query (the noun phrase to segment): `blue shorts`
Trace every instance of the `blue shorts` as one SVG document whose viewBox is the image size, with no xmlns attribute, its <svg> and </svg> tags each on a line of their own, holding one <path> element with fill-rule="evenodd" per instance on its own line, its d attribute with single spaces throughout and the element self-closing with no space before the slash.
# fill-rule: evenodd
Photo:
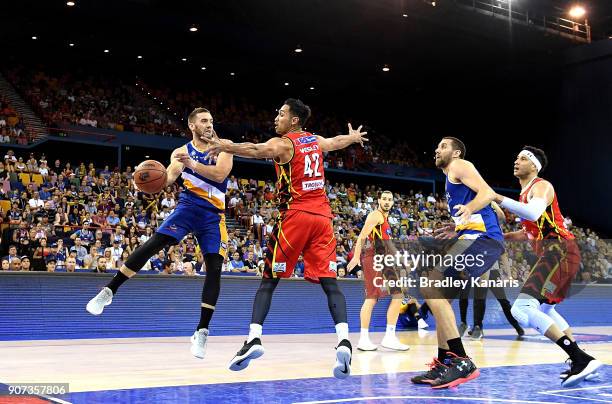
<svg viewBox="0 0 612 404">
<path fill-rule="evenodd" d="M 471 240 L 463 239 L 459 239 L 446 251 L 446 255 L 454 257 L 453 264 L 449 266 L 445 266 L 444 271 L 445 276 L 454 277 L 458 277 L 462 273 L 470 277 L 475 278 L 479 277 L 494 267 L 505 250 L 504 244 L 498 240 L 484 237 Z"/>
<path fill-rule="evenodd" d="M 203 254 L 210 253 L 216 253 L 226 257 L 228 237 L 225 219 L 225 215 L 205 208 L 179 203 L 173 213 L 164 220 L 157 230 L 158 233 L 164 234 L 173 237 L 179 242 L 189 233 L 193 233 L 197 240 Z"/>
</svg>

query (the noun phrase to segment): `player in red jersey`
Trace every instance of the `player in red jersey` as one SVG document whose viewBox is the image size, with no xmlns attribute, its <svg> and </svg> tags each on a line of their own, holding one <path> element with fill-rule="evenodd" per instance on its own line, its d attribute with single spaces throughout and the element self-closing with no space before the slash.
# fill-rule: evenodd
<svg viewBox="0 0 612 404">
<path fill-rule="evenodd" d="M 400 351 L 407 351 L 410 346 L 400 343 L 395 334 L 395 330 L 403 297 L 402 289 L 396 286 L 390 287 L 382 285 L 383 280 L 399 280 L 397 268 L 385 265 L 381 268 L 376 268 L 374 255 L 384 256 L 389 255 L 394 255 L 397 251 L 391 238 L 392 232 L 387 218 L 394 202 L 393 193 L 389 191 L 385 191 L 380 194 L 377 209 L 369 213 L 355 245 L 354 255 L 347 268 L 348 272 L 358 265 L 362 266 L 364 277 L 365 299 L 360 312 L 361 334 L 357 349 L 364 351 L 374 351 L 378 347 L 369 340 L 369 327 L 372 311 L 379 298 L 390 294 L 392 299 L 387 311 L 387 320 L 386 333 L 381 343 L 384 348 Z M 368 246 L 362 250 L 362 246 L 368 241 Z"/>
<path fill-rule="evenodd" d="M 537 176 L 547 165 L 547 155 L 540 149 L 526 145 L 516 159 L 514 166 L 514 174 L 519 180 L 522 190 L 518 201 L 497 194 L 495 199 L 502 207 L 518 215 L 522 220 L 522 230 L 504 234 L 505 240 L 530 240 L 538 258 L 523 286 L 520 293 L 511 310 L 514 317 L 524 327 L 531 326 L 561 347 L 569 355 L 572 367 L 561 375 L 563 387 L 571 387 L 592 376 L 602 364 L 579 348 L 565 319 L 556 312 L 555 305 L 567 297 L 571 283 L 579 269 L 580 261 L 580 253 L 573 234 L 566 228 L 552 183 Z"/>
<path fill-rule="evenodd" d="M 278 179 L 276 183 L 277 200 L 280 216 L 270 236 L 262 281 L 255 297 L 248 339 L 230 363 L 229 368 L 236 371 L 246 368 L 251 360 L 260 357 L 265 352 L 261 344 L 262 326 L 269 310 L 273 293 L 280 279 L 290 277 L 300 254 L 303 253 L 305 265 L 304 277 L 311 282 L 320 283 L 328 299 L 328 305 L 334 321 L 338 338 L 338 345 L 336 349 L 336 362 L 333 373 L 336 378 L 344 378 L 350 375 L 352 348 L 349 340 L 345 297 L 337 285 L 336 276 L 336 243 L 332 222 L 333 217 L 325 189 L 325 175 L 323 167 L 323 153 L 344 148 L 352 144 L 367 141 L 360 127 L 354 131 L 349 123 L 349 134 L 326 139 L 301 130 L 310 116 L 310 108 L 300 100 L 288 99 L 280 109 L 275 120 L 275 131 L 281 136 L 260 144 L 219 141 L 215 148 L 215 153 L 232 151 L 238 156 L 250 158 L 273 158 Z"/>
</svg>

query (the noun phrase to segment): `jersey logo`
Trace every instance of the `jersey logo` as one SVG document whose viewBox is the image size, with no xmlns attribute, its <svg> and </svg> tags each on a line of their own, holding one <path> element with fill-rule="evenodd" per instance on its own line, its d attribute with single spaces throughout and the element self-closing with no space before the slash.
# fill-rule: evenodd
<svg viewBox="0 0 612 404">
<path fill-rule="evenodd" d="M 272 268 L 273 272 L 277 273 L 280 272 L 286 272 L 286 263 L 284 262 L 280 263 L 274 263 Z"/>
<path fill-rule="evenodd" d="M 392 232 L 391 228 L 387 228 L 386 230 L 386 234 L 389 236 L 393 235 L 392 234 Z"/>
<path fill-rule="evenodd" d="M 329 261 L 329 271 L 337 273 L 337 263 L 334 261 Z"/>
<path fill-rule="evenodd" d="M 312 181 L 303 181 L 302 184 L 302 189 L 305 191 L 310 191 L 324 188 L 324 181 L 322 180 L 314 180 Z"/>
<path fill-rule="evenodd" d="M 296 139 L 295 142 L 296 145 L 300 145 L 315 142 L 316 140 L 316 136 L 314 135 L 310 135 L 312 136 L 304 136 Z"/>
</svg>

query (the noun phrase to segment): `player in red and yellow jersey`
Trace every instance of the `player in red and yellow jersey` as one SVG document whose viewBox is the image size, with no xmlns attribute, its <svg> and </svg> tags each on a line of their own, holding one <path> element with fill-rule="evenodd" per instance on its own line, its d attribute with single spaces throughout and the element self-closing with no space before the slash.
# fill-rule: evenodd
<svg viewBox="0 0 612 404">
<path fill-rule="evenodd" d="M 395 330 L 401 306 L 403 295 L 401 288 L 395 286 L 387 288 L 383 281 L 400 279 L 396 267 L 383 265 L 379 260 L 381 268 L 375 265 L 375 255 L 382 257 L 386 255 L 394 255 L 397 250 L 393 244 L 391 227 L 388 222 L 388 216 L 394 202 L 393 193 L 389 191 L 385 191 L 380 194 L 377 209 L 369 213 L 355 245 L 354 257 L 348 264 L 347 271 L 351 271 L 355 266 L 360 265 L 363 271 L 365 294 L 365 300 L 360 311 L 361 331 L 360 339 L 357 348 L 363 351 L 372 351 L 377 349 L 376 345 L 372 343 L 369 337 L 369 327 L 372 311 L 379 298 L 390 294 L 392 299 L 387 311 L 387 320 L 386 333 L 381 343 L 384 348 L 400 351 L 409 350 L 409 346 L 401 343 L 396 337 Z M 368 246 L 362 248 L 366 241 Z"/>
<path fill-rule="evenodd" d="M 497 194 L 495 199 L 502 207 L 518 215 L 522 221 L 522 230 L 504 234 L 505 240 L 530 240 L 537 255 L 538 259 L 528 276 L 511 311 L 516 320 L 524 327 L 531 326 L 561 347 L 571 358 L 571 368 L 561 374 L 563 388 L 575 386 L 585 379 L 593 376 L 602 363 L 587 354 L 579 348 L 566 321 L 555 309 L 555 305 L 566 298 L 570 287 L 580 265 L 580 253 L 573 234 L 566 227 L 558 203 L 557 196 L 551 183 L 539 177 L 539 172 L 547 166 L 547 157 L 543 150 L 526 145 L 518 155 L 514 165 L 514 174 L 519 180 L 522 190 L 518 201 Z"/>
<path fill-rule="evenodd" d="M 263 278 L 255 298 L 248 340 L 230 363 L 230 370 L 241 370 L 247 367 L 250 361 L 263 355 L 264 350 L 261 344 L 262 327 L 270 307 L 273 293 L 280 279 L 290 277 L 300 254 L 303 253 L 305 265 L 304 277 L 308 280 L 320 284 L 327 296 L 329 308 L 335 323 L 339 341 L 336 351 L 336 362 L 333 372 L 336 378 L 346 378 L 350 373 L 352 349 L 349 339 L 345 298 L 336 282 L 336 241 L 333 230 L 331 209 L 325 190 L 325 177 L 322 153 L 345 148 L 352 144 L 367 141 L 360 127 L 354 131 L 349 123 L 349 134 L 328 138 L 321 137 L 302 130 L 310 115 L 310 108 L 298 99 L 288 99 L 280 109 L 275 120 L 275 130 L 280 136 L 261 144 L 245 143 L 235 143 L 225 140 L 218 141 L 214 152 L 231 152 L 239 156 L 250 158 L 273 158 L 278 179 L 276 185 L 278 207 L 280 215 L 269 239 Z"/>
</svg>

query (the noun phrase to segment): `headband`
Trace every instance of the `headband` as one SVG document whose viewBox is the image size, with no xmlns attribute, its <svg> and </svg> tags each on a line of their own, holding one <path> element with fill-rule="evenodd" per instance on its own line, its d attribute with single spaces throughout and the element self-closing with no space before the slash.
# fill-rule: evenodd
<svg viewBox="0 0 612 404">
<path fill-rule="evenodd" d="M 538 159 L 531 151 L 527 150 L 522 150 L 519 154 L 519 156 L 524 156 L 528 158 L 535 166 L 538 172 L 542 169 L 542 165 L 540 161 Z"/>
</svg>

